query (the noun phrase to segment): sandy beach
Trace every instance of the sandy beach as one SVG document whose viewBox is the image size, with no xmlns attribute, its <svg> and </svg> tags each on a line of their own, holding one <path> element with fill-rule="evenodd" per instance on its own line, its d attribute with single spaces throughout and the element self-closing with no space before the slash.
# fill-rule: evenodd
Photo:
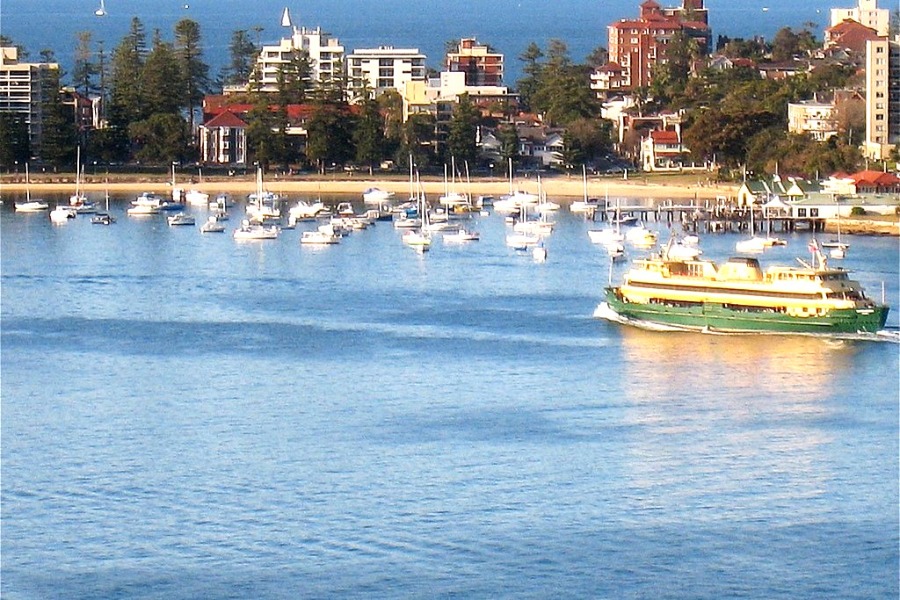
<svg viewBox="0 0 900 600">
<path fill-rule="evenodd" d="M 648 177 L 640 176 L 632 179 L 617 176 L 588 178 L 587 187 L 588 197 L 621 197 L 684 201 L 697 200 L 713 200 L 720 195 L 733 199 L 739 186 L 733 184 L 708 184 L 695 176 Z M 369 187 L 376 187 L 399 194 L 408 194 L 409 184 L 406 178 L 396 177 L 326 176 L 319 178 L 308 176 L 277 177 L 273 175 L 266 178 L 265 187 L 271 191 L 290 195 L 343 194 L 360 194 Z M 172 189 L 171 181 L 163 176 L 133 175 L 114 175 L 107 184 L 100 176 L 88 176 L 82 186 L 86 193 L 121 192 L 148 192 L 167 193 Z M 196 189 L 213 195 L 221 193 L 248 194 L 256 190 L 256 183 L 253 176 L 243 176 L 204 178 L 176 176 L 176 185 L 185 189 Z M 581 178 L 576 176 L 555 175 L 541 179 L 541 184 L 548 197 L 564 199 L 582 197 L 585 190 Z M 64 193 L 73 189 L 75 182 L 74 174 L 38 174 L 31 177 L 31 193 Z M 456 185 L 457 191 L 469 192 L 474 195 L 501 195 L 509 192 L 509 181 L 504 178 L 476 178 L 470 182 Z M 0 180 L 0 192 L 23 192 L 26 186 L 23 175 L 5 175 Z M 437 195 L 444 191 L 443 179 L 432 177 L 420 181 L 427 195 Z M 539 182 L 533 177 L 519 178 L 514 185 L 522 191 L 537 192 Z"/>
</svg>

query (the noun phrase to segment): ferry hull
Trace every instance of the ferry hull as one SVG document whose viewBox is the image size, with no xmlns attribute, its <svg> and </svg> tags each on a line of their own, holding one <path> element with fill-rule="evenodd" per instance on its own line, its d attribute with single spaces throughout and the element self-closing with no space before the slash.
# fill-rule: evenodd
<svg viewBox="0 0 900 600">
<path fill-rule="evenodd" d="M 619 288 L 606 288 L 606 303 L 618 315 L 638 321 L 686 329 L 731 332 L 810 333 L 832 334 L 837 333 L 874 333 L 883 329 L 887 318 L 888 306 L 876 306 L 870 309 L 848 309 L 832 310 L 822 316 L 794 316 L 773 311 L 743 310 L 727 307 L 718 303 L 706 303 L 683 306 L 626 302 L 617 292 Z"/>
</svg>

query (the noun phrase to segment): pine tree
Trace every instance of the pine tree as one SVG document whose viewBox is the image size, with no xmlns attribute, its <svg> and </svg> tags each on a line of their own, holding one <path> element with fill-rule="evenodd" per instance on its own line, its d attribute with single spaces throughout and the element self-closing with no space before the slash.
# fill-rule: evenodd
<svg viewBox="0 0 900 600">
<path fill-rule="evenodd" d="M 182 19 L 175 25 L 175 51 L 181 71 L 182 81 L 185 87 L 184 94 L 184 107 L 187 112 L 190 131 L 194 132 L 194 121 L 195 111 L 202 101 L 205 93 L 209 90 L 209 67 L 202 59 L 200 25 L 191 19 Z"/>
</svg>

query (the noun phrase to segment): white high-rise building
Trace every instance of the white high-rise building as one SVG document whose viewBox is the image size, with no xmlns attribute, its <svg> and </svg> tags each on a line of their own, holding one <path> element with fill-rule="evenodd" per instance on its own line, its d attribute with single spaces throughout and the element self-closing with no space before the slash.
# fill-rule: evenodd
<svg viewBox="0 0 900 600">
<path fill-rule="evenodd" d="M 881 38 L 868 41 L 866 47 L 866 135 L 863 147 L 865 155 L 869 158 L 882 160 L 888 157 L 892 148 L 900 143 L 900 36 L 892 40 Z"/>
<path fill-rule="evenodd" d="M 261 76 L 261 90 L 268 92 L 277 91 L 278 74 L 283 65 L 290 62 L 295 51 L 302 51 L 307 54 L 310 66 L 310 78 L 314 86 L 332 80 L 343 73 L 344 48 L 338 40 L 318 27 L 311 29 L 289 25 L 290 19 L 286 12 L 282 19 L 282 25 L 292 27 L 292 36 L 281 39 L 278 45 L 263 45 L 256 62 Z"/>
<path fill-rule="evenodd" d="M 40 148 L 43 130 L 43 105 L 51 96 L 60 91 L 50 86 L 49 81 L 56 81 L 56 78 L 50 78 L 50 74 L 58 73 L 59 67 L 58 63 L 37 63 L 19 62 L 17 47 L 0 47 L 0 113 L 13 113 L 21 116 L 27 122 L 32 153 Z"/>
<path fill-rule="evenodd" d="M 879 36 L 887 36 L 889 32 L 890 12 L 888 9 L 877 9 L 877 0 L 858 0 L 858 6 L 853 8 L 832 8 L 830 12 L 831 21 L 830 26 L 833 27 L 848 19 L 851 19 L 865 26 L 875 30 Z"/>
<path fill-rule="evenodd" d="M 364 87 L 376 96 L 389 89 L 400 90 L 408 81 L 426 81 L 426 56 L 417 49 L 397 49 L 390 46 L 383 46 L 372 49 L 356 49 L 347 57 L 347 69 L 351 88 L 357 98 Z"/>
</svg>

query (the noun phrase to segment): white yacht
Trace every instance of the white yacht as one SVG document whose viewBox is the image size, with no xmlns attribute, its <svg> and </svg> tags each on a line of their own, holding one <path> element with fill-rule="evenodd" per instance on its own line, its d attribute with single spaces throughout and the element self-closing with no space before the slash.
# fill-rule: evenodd
<svg viewBox="0 0 900 600">
<path fill-rule="evenodd" d="M 277 226 L 268 226 L 260 224 L 253 224 L 248 220 L 244 220 L 239 228 L 235 229 L 233 236 L 235 240 L 258 240 L 277 239 L 279 234 L 279 230 Z"/>
</svg>

